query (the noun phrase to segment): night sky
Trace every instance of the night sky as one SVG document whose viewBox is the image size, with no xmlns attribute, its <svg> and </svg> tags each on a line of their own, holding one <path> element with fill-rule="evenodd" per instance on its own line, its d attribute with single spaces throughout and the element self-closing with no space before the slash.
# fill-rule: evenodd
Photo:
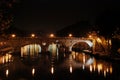
<svg viewBox="0 0 120 80">
<path fill-rule="evenodd" d="M 57 1 L 49 0 L 18 0 L 18 3 L 14 11 L 14 21 L 15 27 L 17 27 L 24 30 L 33 31 L 39 31 L 51 33 L 63 28 L 67 26 L 75 23 L 81 21 L 85 20 L 90 22 L 90 23 L 92 26 L 95 22 L 97 16 L 103 13 L 104 13 L 105 10 L 110 9 L 108 10 L 115 8 L 119 6 L 119 4 L 117 4 L 117 0 L 115 1 L 116 0 L 111 1 L 113 0 L 55 0 Z"/>
</svg>

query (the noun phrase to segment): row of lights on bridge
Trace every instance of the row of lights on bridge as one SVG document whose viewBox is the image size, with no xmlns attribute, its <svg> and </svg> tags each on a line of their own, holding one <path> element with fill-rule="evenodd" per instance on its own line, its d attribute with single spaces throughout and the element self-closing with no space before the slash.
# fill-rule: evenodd
<svg viewBox="0 0 120 80">
<path fill-rule="evenodd" d="M 55 36 L 53 33 L 49 35 L 50 38 L 54 38 Z M 32 35 L 29 37 L 34 38 L 37 36 L 35 34 L 30 34 Z M 71 33 L 67 36 L 69 37 L 73 37 L 73 35 Z M 14 38 L 17 36 L 14 34 L 12 34 L 11 37 Z M 92 35 L 87 36 L 90 38 L 92 38 Z"/>
<path fill-rule="evenodd" d="M 54 38 L 55 36 L 52 32 L 49 36 L 50 38 Z M 33 38 L 38 37 L 34 34 L 30 34 L 32 35 L 29 37 Z M 16 37 L 16 34 L 12 34 L 11 37 L 14 38 Z M 69 37 L 73 37 L 73 35 L 71 33 L 67 36 Z M 93 36 L 91 35 L 87 36 L 90 38 L 93 38 Z"/>
<path fill-rule="evenodd" d="M 31 38 L 35 38 L 37 36 L 35 34 L 31 34 Z M 48 36 L 52 38 L 56 36 L 54 34 L 50 34 L 50 35 Z M 11 37 L 14 38 L 17 36 L 14 34 L 12 34 Z M 70 34 L 69 33 L 68 37 L 72 37 L 74 35 Z"/>
</svg>

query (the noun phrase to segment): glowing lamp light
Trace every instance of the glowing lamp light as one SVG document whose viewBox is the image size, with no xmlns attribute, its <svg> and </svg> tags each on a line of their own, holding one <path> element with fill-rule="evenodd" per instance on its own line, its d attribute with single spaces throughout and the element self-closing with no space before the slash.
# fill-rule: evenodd
<svg viewBox="0 0 120 80">
<path fill-rule="evenodd" d="M 31 34 L 31 37 L 35 37 L 35 34 Z"/>
<path fill-rule="evenodd" d="M 13 38 L 17 36 L 14 34 L 11 35 L 12 39 Z"/>
<path fill-rule="evenodd" d="M 89 38 L 92 38 L 91 34 L 90 36 L 89 34 Z"/>
<path fill-rule="evenodd" d="M 72 34 L 69 34 L 69 37 L 72 37 Z"/>
<path fill-rule="evenodd" d="M 99 43 L 103 43 L 102 42 L 100 38 L 97 38 L 97 40 Z"/>
<path fill-rule="evenodd" d="M 9 74 L 9 70 L 7 68 L 6 72 L 6 76 L 7 78 Z"/>
<path fill-rule="evenodd" d="M 54 72 L 54 67 L 52 65 L 51 70 L 52 75 Z"/>
<path fill-rule="evenodd" d="M 54 37 L 54 34 L 50 34 L 50 37 Z"/>
<path fill-rule="evenodd" d="M 73 69 L 72 70 L 72 65 L 71 64 L 69 70 L 70 68 L 70 73 L 72 73 Z"/>
<path fill-rule="evenodd" d="M 34 77 L 35 72 L 35 68 L 33 68 L 32 70 L 32 74 Z"/>
</svg>

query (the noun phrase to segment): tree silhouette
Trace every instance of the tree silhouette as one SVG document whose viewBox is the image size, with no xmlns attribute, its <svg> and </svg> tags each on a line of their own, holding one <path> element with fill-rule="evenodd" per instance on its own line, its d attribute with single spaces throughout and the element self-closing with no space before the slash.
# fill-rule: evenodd
<svg viewBox="0 0 120 80">
<path fill-rule="evenodd" d="M 11 26 L 12 20 L 13 22 L 13 17 L 12 10 L 14 6 L 14 3 L 17 1 L 13 0 L 0 0 L 0 32 L 1 32 Z"/>
<path fill-rule="evenodd" d="M 98 25 L 99 26 L 100 34 L 105 36 L 106 37 L 110 38 L 115 30 L 116 30 L 116 26 L 117 28 L 120 24 L 119 21 L 120 23 L 120 10 L 118 8 L 114 8 L 114 9 L 107 10 L 105 11 L 96 18 L 96 25 Z"/>
</svg>

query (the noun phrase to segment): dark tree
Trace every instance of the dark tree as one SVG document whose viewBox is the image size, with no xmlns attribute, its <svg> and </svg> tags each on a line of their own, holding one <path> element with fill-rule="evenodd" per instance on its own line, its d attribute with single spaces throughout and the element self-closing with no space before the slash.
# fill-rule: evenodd
<svg viewBox="0 0 120 80">
<path fill-rule="evenodd" d="M 99 26 L 100 34 L 106 37 L 107 38 L 111 38 L 112 36 L 112 35 L 116 29 L 116 28 L 120 26 L 120 10 L 118 8 L 114 8 L 114 9 L 107 10 L 105 11 L 97 17 L 96 21 L 96 25 L 98 25 Z"/>
<path fill-rule="evenodd" d="M 14 0 L 0 0 L 0 32 L 1 32 L 11 26 L 13 19 L 13 8 L 16 1 Z"/>
</svg>

